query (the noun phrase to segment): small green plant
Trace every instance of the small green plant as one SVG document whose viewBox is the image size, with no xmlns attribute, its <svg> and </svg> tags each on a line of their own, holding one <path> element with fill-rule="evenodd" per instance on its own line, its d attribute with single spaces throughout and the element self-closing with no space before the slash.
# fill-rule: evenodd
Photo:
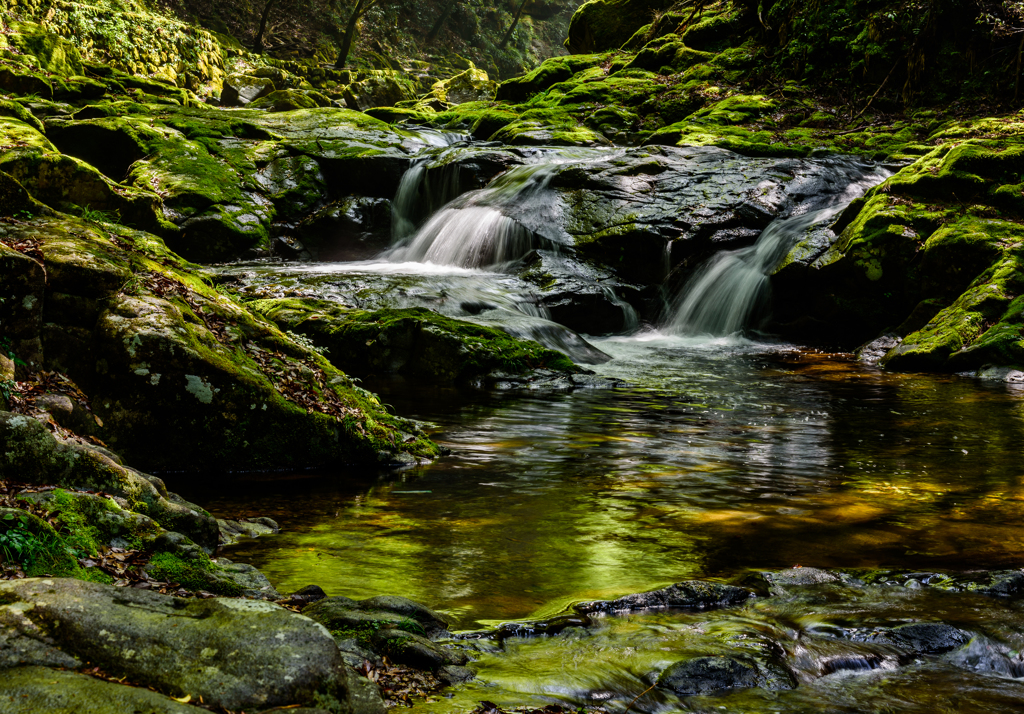
<svg viewBox="0 0 1024 714">
<path fill-rule="evenodd" d="M 13 380 L 0 380 L 0 395 L 5 401 L 9 401 L 16 388 L 16 382 Z"/>
<path fill-rule="evenodd" d="M 306 350 L 315 352 L 323 356 L 327 355 L 329 350 L 325 347 L 317 347 L 310 338 L 305 335 L 288 330 L 285 334 L 295 343 Z"/>
<path fill-rule="evenodd" d="M 120 223 L 120 212 L 116 210 L 112 211 L 95 210 L 87 206 L 74 206 L 78 216 L 87 221 L 95 223 Z"/>
</svg>

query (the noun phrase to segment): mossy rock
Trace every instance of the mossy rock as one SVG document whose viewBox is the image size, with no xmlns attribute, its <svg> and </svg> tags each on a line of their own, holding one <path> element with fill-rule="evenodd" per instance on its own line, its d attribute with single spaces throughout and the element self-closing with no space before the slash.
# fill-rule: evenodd
<svg viewBox="0 0 1024 714">
<path fill-rule="evenodd" d="M 653 12 L 666 10 L 673 4 L 673 0 L 590 0 L 578 8 L 571 20 L 565 46 L 571 54 L 586 54 L 617 49 L 626 43 L 639 28 L 649 23 Z"/>
<path fill-rule="evenodd" d="M 84 298 L 83 309 L 91 310 L 91 327 L 86 315 L 55 313 L 45 332 L 48 353 L 60 355 L 62 368 L 92 395 L 94 411 L 104 422 L 103 438 L 132 462 L 146 468 L 208 468 L 215 463 L 236 468 L 307 463 L 378 462 L 436 455 L 437 449 L 412 425 L 387 414 L 376 398 L 360 389 L 326 360 L 196 278 L 190 267 L 154 236 L 111 224 L 98 232 L 89 224 L 69 218 L 38 218 L 7 228 L 5 239 L 38 241 L 53 293 Z"/>
<path fill-rule="evenodd" d="M 327 357 L 338 367 L 352 374 L 363 376 L 397 373 L 438 383 L 485 381 L 491 373 L 526 374 L 536 369 L 554 370 L 575 373 L 581 370 L 566 357 L 534 342 L 516 339 L 499 330 L 442 316 L 424 308 L 390 309 L 369 312 L 342 308 L 323 302 L 292 299 L 260 301 L 251 305 L 286 330 L 302 333 L 327 352 Z"/>
<path fill-rule="evenodd" d="M 122 677 L 175 697 L 201 697 L 206 704 L 236 711 L 314 703 L 329 696 L 347 711 L 383 713 L 378 693 L 376 708 L 354 702 L 364 693 L 354 676 L 349 675 L 334 640 L 320 624 L 270 603 L 249 600 L 209 599 L 182 600 L 136 589 L 106 586 L 66 579 L 28 580 L 0 583 L 0 609 L 15 609 L 23 614 L 12 634 L 16 637 L 33 636 L 44 627 L 52 647 L 68 652 L 116 677 Z"/>
<path fill-rule="evenodd" d="M 602 65 L 612 59 L 610 52 L 586 55 L 576 54 L 550 58 L 546 60 L 533 70 L 522 76 L 502 82 L 497 89 L 496 99 L 504 101 L 517 102 L 525 101 L 535 94 L 545 90 L 558 83 L 567 81 L 581 71 Z"/>
</svg>

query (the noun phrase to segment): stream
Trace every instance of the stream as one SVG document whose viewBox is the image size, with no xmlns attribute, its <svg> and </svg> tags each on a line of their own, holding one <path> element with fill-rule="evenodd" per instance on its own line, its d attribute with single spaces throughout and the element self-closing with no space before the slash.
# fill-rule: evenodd
<svg viewBox="0 0 1024 714">
<path fill-rule="evenodd" d="M 510 267 L 533 250 L 565 257 L 566 248 L 508 216 L 519 197 L 542 202 L 553 175 L 547 164 L 527 163 L 504 174 L 487 188 L 464 192 L 441 180 L 429 216 L 417 221 L 408 181 L 395 201 L 394 246 L 374 260 L 346 263 L 266 263 L 228 267 L 258 296 L 313 295 L 361 308 L 422 306 L 540 340 L 588 365 L 605 385 L 576 391 L 483 391 L 390 377 L 364 381 L 398 414 L 428 422 L 430 435 L 452 455 L 395 473 L 361 470 L 248 477 L 222 488 L 206 484 L 181 491 L 219 515 L 273 517 L 283 532 L 229 547 L 223 555 L 258 566 L 282 593 L 316 582 L 330 594 L 361 598 L 387 593 L 404 595 L 447 614 L 454 630 L 482 630 L 513 620 L 553 617 L 579 601 L 613 598 L 694 578 L 742 582 L 758 571 L 800 567 L 847 570 L 849 578 L 776 589 L 737 607 L 704 612 L 665 610 L 604 615 L 555 636 L 466 640 L 478 678 L 414 707 L 418 711 L 470 711 L 485 699 L 501 706 L 558 704 L 644 712 L 1007 711 L 1024 703 L 1021 606 L 990 597 L 921 586 L 909 573 L 1019 567 L 1024 544 L 1020 528 L 1024 507 L 1020 446 L 1024 438 L 1024 386 L 957 376 L 888 373 L 860 364 L 849 354 L 826 354 L 776 340 L 755 329 L 769 303 L 767 274 L 797 240 L 888 173 L 864 166 L 833 195 L 813 197 L 767 226 L 756 244 L 723 251 L 696 270 L 679 294 L 665 296 L 662 319 L 636 317 L 643 311 L 609 288 L 627 327 L 616 335 L 582 335 L 556 323 L 537 290 Z M 725 652 L 737 647 L 788 661 L 791 683 L 682 697 L 651 686 L 664 669 L 685 656 Z M 948 623 L 969 634 L 970 644 L 953 651 L 907 653 L 867 635 L 881 628 L 917 621 Z M 906 571 L 878 586 L 878 569 Z M 592 161 L 579 154 L 561 161 Z"/>
</svg>

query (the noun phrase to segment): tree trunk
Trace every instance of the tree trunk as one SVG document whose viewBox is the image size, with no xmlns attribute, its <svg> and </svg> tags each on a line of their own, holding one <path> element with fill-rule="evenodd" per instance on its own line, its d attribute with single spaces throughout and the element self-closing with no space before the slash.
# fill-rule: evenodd
<svg viewBox="0 0 1024 714">
<path fill-rule="evenodd" d="M 433 43 L 443 28 L 451 12 L 458 3 L 459 0 L 450 0 L 445 6 L 440 16 L 428 34 L 426 40 L 428 45 Z"/>
<path fill-rule="evenodd" d="M 264 52 L 264 37 L 270 12 L 278 0 L 267 0 L 261 15 L 259 28 L 254 41 L 254 49 L 256 53 L 261 54 Z"/>
<path fill-rule="evenodd" d="M 506 33 L 499 46 L 500 49 L 504 49 L 511 38 L 514 31 L 519 21 L 525 6 L 527 0 L 522 0 L 514 19 L 510 27 Z"/>
<path fill-rule="evenodd" d="M 359 21 L 371 8 L 377 4 L 378 0 L 358 0 L 346 26 L 346 28 L 339 46 L 339 52 L 335 64 L 336 68 L 343 68 L 347 62 L 357 30 Z"/>
</svg>

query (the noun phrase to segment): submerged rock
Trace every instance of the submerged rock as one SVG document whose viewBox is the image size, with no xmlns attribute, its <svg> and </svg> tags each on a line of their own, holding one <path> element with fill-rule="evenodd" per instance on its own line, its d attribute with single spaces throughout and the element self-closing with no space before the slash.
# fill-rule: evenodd
<svg viewBox="0 0 1024 714">
<path fill-rule="evenodd" d="M 731 657 L 713 656 L 683 660 L 670 666 L 658 677 L 658 687 L 669 689 L 680 696 L 695 695 L 703 695 L 729 689 L 756 687 L 757 668 Z"/>
<path fill-rule="evenodd" d="M 871 632 L 855 636 L 854 640 L 891 645 L 916 654 L 933 655 L 942 654 L 962 647 L 972 638 L 971 634 L 947 624 L 922 622 L 908 624 L 886 629 L 877 629 Z"/>
</svg>

